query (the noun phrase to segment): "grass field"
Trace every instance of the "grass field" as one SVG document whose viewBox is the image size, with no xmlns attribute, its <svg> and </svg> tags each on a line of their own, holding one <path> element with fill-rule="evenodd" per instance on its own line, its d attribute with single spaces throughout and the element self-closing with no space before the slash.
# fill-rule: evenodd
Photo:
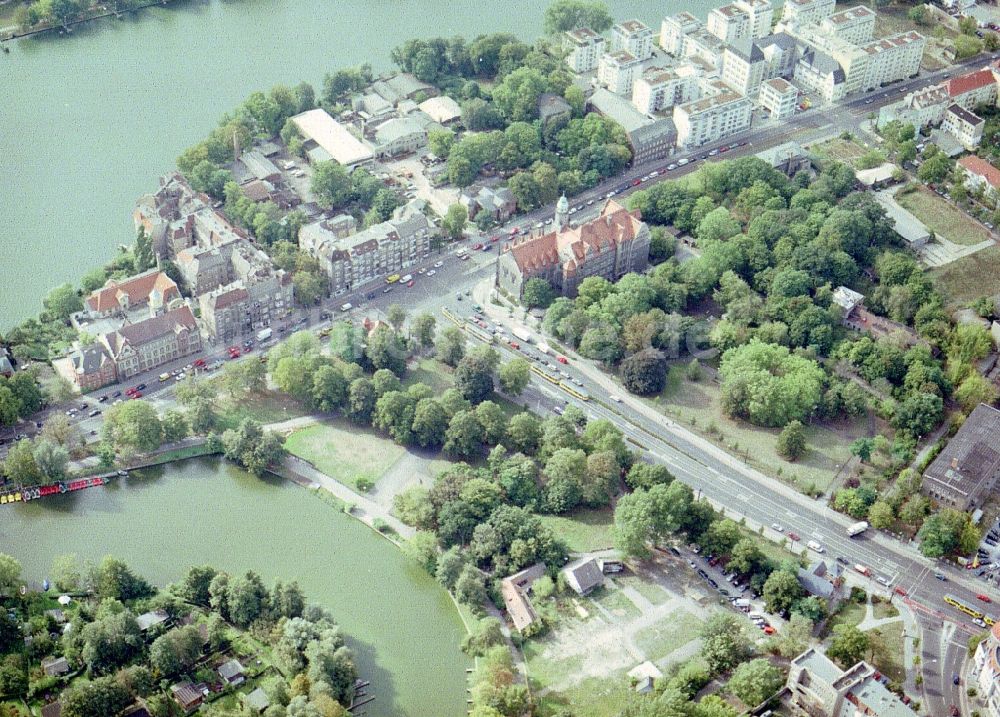
<svg viewBox="0 0 1000 717">
<path fill-rule="evenodd" d="M 846 140 L 838 137 L 810 147 L 810 151 L 825 160 L 835 160 L 847 163 L 854 167 L 858 159 L 870 150 L 853 140 Z"/>
<path fill-rule="evenodd" d="M 408 387 L 416 383 L 423 383 L 433 389 L 438 396 L 449 388 L 454 387 L 450 369 L 438 361 L 429 358 L 420 360 L 416 365 L 410 367 L 403 382 L 404 386 Z"/>
<path fill-rule="evenodd" d="M 867 632 L 874 651 L 872 663 L 893 682 L 902 683 L 905 677 L 905 672 L 903 663 L 904 657 L 904 626 L 902 622 L 896 622 L 876 628 Z"/>
<path fill-rule="evenodd" d="M 542 522 L 564 541 L 571 552 L 588 552 L 612 547 L 614 542 L 612 536 L 613 514 L 610 509 L 578 511 L 569 516 L 540 515 Z"/>
<path fill-rule="evenodd" d="M 687 611 L 682 610 L 672 614 L 669 620 L 664 620 L 646 629 L 635 638 L 636 646 L 644 652 L 648 660 L 656 661 L 697 638 L 701 625 L 701 621 Z"/>
<path fill-rule="evenodd" d="M 615 590 L 604 587 L 595 592 L 591 597 L 594 602 L 598 604 L 610 613 L 616 618 L 623 620 L 633 619 L 639 616 L 641 612 L 637 606 L 623 593 L 619 590 Z"/>
<path fill-rule="evenodd" d="M 838 613 L 830 618 L 827 623 L 825 631 L 826 634 L 831 634 L 835 626 L 840 625 L 857 626 L 864 618 L 866 614 L 866 605 L 852 602 L 846 602 L 842 606 Z"/>
<path fill-rule="evenodd" d="M 930 274 L 938 290 L 953 302 L 964 303 L 979 297 L 1000 293 L 1000 247 L 992 246 L 970 256 L 964 257 L 943 267 L 932 270 Z"/>
<path fill-rule="evenodd" d="M 251 418 L 262 424 L 275 423 L 305 415 L 309 413 L 300 403 L 286 395 L 276 391 L 265 391 L 258 393 L 254 393 L 235 399 L 224 393 L 219 394 L 219 431 L 235 428 L 246 418 Z"/>
<path fill-rule="evenodd" d="M 898 203 L 908 210 L 937 235 L 959 245 L 973 245 L 988 240 L 990 236 L 989 232 L 980 224 L 949 202 L 928 189 L 920 187 L 915 191 L 904 194 L 897 193 L 896 198 Z"/>
<path fill-rule="evenodd" d="M 576 717 L 617 717 L 628 703 L 632 692 L 624 678 L 614 679 L 588 678 L 575 686 L 557 693 L 553 692 L 548 693 L 541 698 L 539 714 L 543 717 L 552 717 L 558 714 L 570 714 Z"/>
<path fill-rule="evenodd" d="M 839 469 L 851 458 L 850 445 L 853 440 L 866 434 L 866 424 L 864 418 L 839 423 L 834 427 L 814 422 L 806 427 L 807 453 L 796 462 L 788 462 L 778 456 L 775 448 L 780 430 L 755 427 L 745 422 L 728 418 L 720 410 L 720 386 L 706 377 L 695 383 L 684 378 L 684 366 L 673 366 L 670 371 L 666 388 L 660 396 L 649 400 L 652 405 L 670 417 L 691 428 L 763 471 L 778 477 L 806 493 L 822 493 L 827 489 Z"/>
<path fill-rule="evenodd" d="M 634 575 L 628 575 L 624 577 L 616 577 L 615 582 L 620 586 L 635 589 L 638 593 L 652 604 L 657 605 L 665 603 L 670 597 L 665 589 L 658 584 L 644 580 Z"/>
<path fill-rule="evenodd" d="M 285 447 L 289 452 L 312 463 L 317 469 L 353 489 L 358 489 L 357 480 L 364 478 L 374 483 L 401 457 L 405 449 L 386 439 L 379 437 L 372 432 L 340 421 L 333 420 L 326 423 L 312 426 L 293 432 L 286 440 Z"/>
<path fill-rule="evenodd" d="M 879 602 L 877 603 L 873 603 L 873 615 L 875 619 L 879 619 L 891 617 L 895 617 L 899 615 L 899 611 L 896 606 L 888 602 Z"/>
</svg>

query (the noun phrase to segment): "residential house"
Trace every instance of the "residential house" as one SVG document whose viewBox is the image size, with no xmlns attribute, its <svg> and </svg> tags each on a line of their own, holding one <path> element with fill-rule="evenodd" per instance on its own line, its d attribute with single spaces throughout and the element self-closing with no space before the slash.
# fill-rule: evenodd
<svg viewBox="0 0 1000 717">
<path fill-rule="evenodd" d="M 413 75 L 409 73 L 399 73 L 388 78 L 379 80 L 372 84 L 372 90 L 395 106 L 407 100 L 415 101 L 422 97 L 432 97 L 438 95 L 439 91 L 434 86 L 419 80 Z"/>
<path fill-rule="evenodd" d="M 125 325 L 115 331 L 103 335 L 98 339 L 115 364 L 119 381 L 200 351 L 202 347 L 201 336 L 190 308 L 185 305 L 166 313 L 132 324 Z"/>
<path fill-rule="evenodd" d="M 224 684 L 228 686 L 237 686 L 241 684 L 245 681 L 245 676 L 244 669 L 240 662 L 236 659 L 231 659 L 220 665 L 217 671 Z"/>
<path fill-rule="evenodd" d="M 729 88 L 724 82 L 707 83 L 705 88 L 713 93 L 699 99 L 673 107 L 673 120 L 677 130 L 677 146 L 690 148 L 716 142 L 733 134 L 749 129 L 753 107 L 751 100 Z"/>
<path fill-rule="evenodd" d="M 172 698 L 179 707 L 183 710 L 185 714 L 192 712 L 200 706 L 203 702 L 208 690 L 207 686 L 202 683 L 196 685 L 190 681 L 182 681 L 171 686 L 170 691 Z"/>
<path fill-rule="evenodd" d="M 1000 469 L 1000 450 L 997 446 L 997 437 L 1000 433 L 1000 411 L 988 405 L 980 404 L 975 408 L 952 438 L 925 471 L 922 489 L 930 497 L 947 506 L 963 511 L 980 506 L 995 488 Z"/>
<path fill-rule="evenodd" d="M 880 189 L 892 184 L 897 173 L 901 171 L 893 162 L 885 162 L 877 166 L 863 170 L 857 170 L 855 173 L 857 181 L 862 187 L 869 190 Z"/>
<path fill-rule="evenodd" d="M 41 662 L 41 666 L 45 674 L 50 677 L 59 677 L 70 672 L 70 667 L 68 662 L 64 656 L 52 657 L 44 658 Z"/>
<path fill-rule="evenodd" d="M 942 126 L 942 130 L 954 136 L 967 151 L 974 151 L 981 142 L 985 125 L 985 120 L 974 113 L 957 104 L 953 104 L 946 110 Z"/>
<path fill-rule="evenodd" d="M 564 33 L 564 44 L 569 50 L 566 61 L 571 70 L 576 73 L 584 73 L 592 71 L 597 67 L 600 59 L 604 52 L 605 40 L 601 35 L 588 28 L 578 28 Z"/>
<path fill-rule="evenodd" d="M 916 717 L 915 713 L 894 693 L 886 687 L 887 678 L 883 678 L 872 666 L 865 662 L 860 662 L 844 672 L 816 648 L 810 648 L 792 660 L 787 677 L 786 686 L 793 704 L 808 713 L 844 717 L 858 715 L 876 715 L 880 717 Z"/>
<path fill-rule="evenodd" d="M 987 717 L 1000 717 L 1000 623 L 996 623 L 991 629 L 987 638 L 978 643 L 974 657 L 974 677 L 978 690 L 980 699 L 985 702 Z"/>
<path fill-rule="evenodd" d="M 798 581 L 809 594 L 822 599 L 829 608 L 839 595 L 838 587 L 834 581 L 837 576 L 830 574 L 826 561 L 818 560 L 813 562 L 806 568 L 798 568 L 797 573 Z"/>
<path fill-rule="evenodd" d="M 652 55 L 653 37 L 653 31 L 643 23 L 638 20 L 633 19 L 618 24 L 613 27 L 611 33 L 611 52 L 622 50 L 626 51 L 636 58 L 641 61 L 648 59 Z"/>
<path fill-rule="evenodd" d="M 93 391 L 113 383 L 117 380 L 117 368 L 110 356 L 100 343 L 93 343 L 85 346 L 76 341 L 67 356 L 52 360 L 52 365 L 56 372 L 72 384 L 76 389 L 82 393 Z"/>
<path fill-rule="evenodd" d="M 126 314 L 139 310 L 148 309 L 151 316 L 162 312 L 172 300 L 181 298 L 177 284 L 165 274 L 157 269 L 150 270 L 123 280 L 109 279 L 103 288 L 94 291 L 84 301 L 84 313 L 90 317 L 106 317 Z"/>
<path fill-rule="evenodd" d="M 480 212 L 486 212 L 499 224 L 506 222 L 516 210 L 517 204 L 512 192 L 506 187 L 481 187 L 474 195 L 464 191 L 459 198 L 459 202 L 466 207 L 470 219 L 474 219 Z"/>
<path fill-rule="evenodd" d="M 613 282 L 627 273 L 643 271 L 648 264 L 650 231 L 637 211 L 630 211 L 613 200 L 608 200 L 597 217 L 578 226 L 569 227 L 564 206 L 560 208 L 554 230 L 544 235 L 527 238 L 513 243 L 499 257 L 499 279 L 501 288 L 512 296 L 520 298 L 526 280 L 533 277 L 544 278 L 559 292 L 567 296 L 575 296 L 579 283 L 588 276 L 601 276 Z"/>
<path fill-rule="evenodd" d="M 546 574 L 546 567 L 544 563 L 537 563 L 501 580 L 501 593 L 504 599 L 505 608 L 514 626 L 518 631 L 522 632 L 537 620 L 537 615 L 532 606 L 529 594 L 533 583 Z"/>
<path fill-rule="evenodd" d="M 1000 170 L 985 160 L 975 155 L 968 155 L 958 160 L 958 165 L 965 171 L 965 184 L 970 191 L 983 191 L 985 195 L 996 199 L 1000 194 Z"/>
<path fill-rule="evenodd" d="M 15 365 L 13 357 L 7 347 L 0 346 L 0 376 L 4 376 L 9 377 L 13 375 L 15 370 Z"/>
<path fill-rule="evenodd" d="M 566 583 L 570 587 L 580 596 L 586 596 L 595 589 L 603 585 L 604 577 L 595 557 L 576 559 L 565 566 L 561 571 Z"/>
</svg>

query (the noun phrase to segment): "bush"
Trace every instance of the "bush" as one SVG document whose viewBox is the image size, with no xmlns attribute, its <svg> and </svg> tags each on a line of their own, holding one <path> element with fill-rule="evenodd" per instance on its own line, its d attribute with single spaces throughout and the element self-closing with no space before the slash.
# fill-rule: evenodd
<svg viewBox="0 0 1000 717">
<path fill-rule="evenodd" d="M 374 486 L 374 482 L 371 478 L 367 477 L 360 477 L 356 479 L 355 484 L 358 490 L 362 492 L 367 492 L 371 490 Z"/>
</svg>

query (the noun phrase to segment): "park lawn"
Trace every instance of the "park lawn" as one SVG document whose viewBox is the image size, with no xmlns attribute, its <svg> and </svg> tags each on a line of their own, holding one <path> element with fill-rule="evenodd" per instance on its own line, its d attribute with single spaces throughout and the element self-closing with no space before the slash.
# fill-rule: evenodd
<svg viewBox="0 0 1000 717">
<path fill-rule="evenodd" d="M 901 621 L 885 625 L 867 631 L 874 654 L 871 661 L 876 668 L 890 679 L 890 681 L 902 684 L 905 678 L 904 661 L 904 625 Z"/>
<path fill-rule="evenodd" d="M 604 586 L 593 593 L 589 598 L 617 619 L 621 621 L 631 620 L 641 615 L 641 610 L 621 590 L 609 588 Z M 587 610 L 592 613 L 601 611 L 596 607 L 592 607 Z"/>
<path fill-rule="evenodd" d="M 661 621 L 650 626 L 634 637 L 635 645 L 645 654 L 646 659 L 654 662 L 666 656 L 697 638 L 702 624 L 701 620 L 685 610 L 679 610 Z"/>
<path fill-rule="evenodd" d="M 539 689 L 549 686 L 562 684 L 571 679 L 583 668 L 584 659 L 582 655 L 573 655 L 558 659 L 547 658 L 543 654 L 549 645 L 549 641 L 544 637 L 533 637 L 524 644 L 523 651 L 528 667 L 528 674 L 532 682 L 533 689 Z"/>
<path fill-rule="evenodd" d="M 931 270 L 930 275 L 936 287 L 945 297 L 953 302 L 962 304 L 982 296 L 989 296 L 1000 292 L 1000 247 L 991 246 L 942 267 Z"/>
<path fill-rule="evenodd" d="M 833 633 L 833 628 L 839 625 L 857 626 L 864 620 L 866 613 L 866 605 L 853 602 L 844 602 L 840 610 L 828 620 L 824 633 L 828 635 Z"/>
<path fill-rule="evenodd" d="M 866 435 L 867 424 L 864 417 L 838 422 L 836 429 L 824 423 L 814 422 L 806 426 L 807 450 L 803 457 L 794 462 L 783 460 L 775 450 L 780 430 L 760 428 L 743 421 L 729 418 L 721 411 L 720 386 L 706 376 L 695 383 L 684 377 L 685 365 L 674 365 L 670 370 L 666 388 L 660 396 L 646 400 L 656 409 L 741 458 L 761 471 L 779 478 L 807 494 L 817 495 L 826 492 L 840 468 L 851 459 L 850 446 L 854 439 Z"/>
<path fill-rule="evenodd" d="M 553 531 L 556 536 L 565 542 L 571 552 L 589 552 L 612 547 L 614 542 L 612 534 L 613 520 L 613 513 L 610 508 L 594 510 L 579 510 L 569 516 L 541 515 L 542 523 Z"/>
<path fill-rule="evenodd" d="M 987 229 L 958 208 L 933 192 L 923 187 L 919 187 L 914 191 L 906 193 L 897 193 L 896 198 L 898 203 L 908 210 L 937 235 L 959 245 L 974 245 L 990 239 L 990 234 Z"/>
<path fill-rule="evenodd" d="M 246 418 L 250 418 L 262 424 L 275 423 L 307 415 L 309 411 L 300 403 L 289 396 L 278 391 L 265 390 L 261 392 L 254 392 L 235 399 L 221 391 L 219 395 L 219 430 L 234 429 Z"/>
<path fill-rule="evenodd" d="M 567 689 L 557 692 L 549 692 L 540 699 L 540 708 L 539 713 L 541 717 L 552 717 L 557 714 L 571 714 L 575 717 L 617 717 L 629 702 L 632 692 L 624 678 L 615 679 L 590 677 Z"/>
<path fill-rule="evenodd" d="M 366 479 L 372 483 L 378 480 L 403 454 L 405 450 L 390 440 L 380 437 L 371 430 L 348 424 L 343 420 L 333 419 L 321 424 L 314 425 L 292 432 L 285 441 L 285 447 L 290 453 L 310 462 L 316 469 L 357 491 L 359 479 Z"/>
<path fill-rule="evenodd" d="M 622 587 L 628 587 L 635 590 L 653 605 L 659 605 L 664 603 L 671 597 L 664 588 L 654 582 L 648 581 L 636 575 L 627 575 L 623 577 L 615 577 L 614 582 Z"/>
<path fill-rule="evenodd" d="M 837 137 L 822 143 L 810 146 L 809 150 L 822 159 L 827 161 L 834 160 L 844 162 L 856 168 L 858 159 L 871 149 L 865 147 L 853 140 L 848 140 Z"/>
<path fill-rule="evenodd" d="M 417 383 L 423 383 L 433 389 L 437 397 L 446 390 L 454 386 L 452 370 L 444 364 L 434 359 L 424 357 L 408 368 L 406 375 L 402 382 L 405 388 Z"/>
<path fill-rule="evenodd" d="M 875 619 L 879 619 L 898 616 L 899 612 L 895 605 L 888 602 L 873 603 L 873 615 Z"/>
</svg>

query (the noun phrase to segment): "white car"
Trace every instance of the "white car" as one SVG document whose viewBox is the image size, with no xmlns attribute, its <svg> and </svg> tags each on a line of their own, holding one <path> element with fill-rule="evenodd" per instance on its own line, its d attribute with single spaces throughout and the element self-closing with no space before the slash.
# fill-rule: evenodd
<svg viewBox="0 0 1000 717">
<path fill-rule="evenodd" d="M 783 527 L 776 523 L 772 523 L 772 526 L 771 524 L 772 529 L 779 533 L 783 533 L 784 531 Z"/>
<path fill-rule="evenodd" d="M 440 268 L 443 267 L 443 261 L 439 261 L 434 264 L 435 269 L 436 268 Z"/>
<path fill-rule="evenodd" d="M 428 277 L 436 275 L 436 270 L 432 269 L 428 271 L 427 272 L 426 274 Z"/>
<path fill-rule="evenodd" d="M 621 397 L 620 397 L 616 395 L 611 395 L 610 398 L 613 401 L 617 403 L 621 403 L 622 401 Z"/>
</svg>

